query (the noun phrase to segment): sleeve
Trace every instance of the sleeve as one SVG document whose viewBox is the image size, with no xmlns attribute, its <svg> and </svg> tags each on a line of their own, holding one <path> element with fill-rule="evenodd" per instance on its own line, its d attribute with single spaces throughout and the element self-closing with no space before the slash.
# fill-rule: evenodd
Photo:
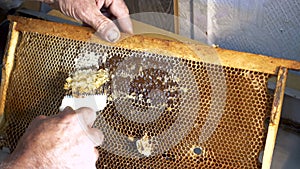
<svg viewBox="0 0 300 169">
<path fill-rule="evenodd" d="M 9 11 L 11 9 L 16 8 L 20 6 L 22 4 L 23 0 L 0 0 L 0 9 L 2 9 L 4 11 Z"/>
</svg>

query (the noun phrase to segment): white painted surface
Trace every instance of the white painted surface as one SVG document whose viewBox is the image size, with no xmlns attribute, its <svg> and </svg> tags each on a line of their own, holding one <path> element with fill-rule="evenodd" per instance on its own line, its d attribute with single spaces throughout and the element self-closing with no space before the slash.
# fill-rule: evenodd
<svg viewBox="0 0 300 169">
<path fill-rule="evenodd" d="M 272 163 L 271 169 L 299 169 L 300 163 L 300 135 L 298 134 L 292 133 L 282 129 L 279 129 L 276 144 L 274 153 Z"/>
<path fill-rule="evenodd" d="M 180 17 L 190 20 L 190 16 L 194 18 L 195 29 L 199 29 L 193 33 L 196 40 L 201 40 L 203 33 L 207 32 L 207 39 L 212 44 L 217 44 L 221 47 L 241 51 L 256 53 L 278 57 L 291 59 L 300 61 L 300 6 L 300 1 L 298 0 L 243 0 L 193 0 L 194 6 L 194 15 L 191 16 L 189 3 L 192 1 L 180 0 L 179 5 Z M 180 28 L 181 35 L 192 37 L 192 33 L 189 25 L 181 25 Z"/>
</svg>

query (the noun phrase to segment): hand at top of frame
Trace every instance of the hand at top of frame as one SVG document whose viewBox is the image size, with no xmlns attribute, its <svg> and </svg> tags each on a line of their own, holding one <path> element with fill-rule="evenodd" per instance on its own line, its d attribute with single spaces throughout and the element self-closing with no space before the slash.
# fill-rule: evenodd
<svg viewBox="0 0 300 169">
<path fill-rule="evenodd" d="M 106 41 L 113 42 L 117 41 L 120 37 L 120 32 L 117 26 L 99 10 L 105 8 L 110 13 L 117 19 L 121 29 L 124 32 L 131 34 L 133 33 L 131 20 L 130 20 L 128 8 L 123 0 L 40 0 L 46 3 L 63 12 L 64 14 L 74 18 L 83 22 L 89 25 L 95 29 L 97 34 Z"/>
</svg>

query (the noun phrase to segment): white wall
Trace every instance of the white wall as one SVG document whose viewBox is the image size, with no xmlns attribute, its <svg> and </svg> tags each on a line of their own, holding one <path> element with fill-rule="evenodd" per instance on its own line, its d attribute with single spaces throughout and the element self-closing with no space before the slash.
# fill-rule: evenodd
<svg viewBox="0 0 300 169">
<path fill-rule="evenodd" d="M 221 47 L 235 50 L 262 54 L 271 56 L 291 59 L 300 61 L 300 0 L 192 0 L 179 0 L 179 9 L 180 17 L 190 20 L 192 17 L 195 24 L 194 35 L 190 27 L 183 23 L 180 28 L 180 34 L 191 37 L 194 36 L 197 40 L 201 40 L 203 37 L 203 33 L 207 32 L 207 38 L 210 43 L 217 44 Z M 191 16 L 190 10 L 191 12 L 190 3 L 193 2 L 193 7 L 194 15 Z"/>
</svg>

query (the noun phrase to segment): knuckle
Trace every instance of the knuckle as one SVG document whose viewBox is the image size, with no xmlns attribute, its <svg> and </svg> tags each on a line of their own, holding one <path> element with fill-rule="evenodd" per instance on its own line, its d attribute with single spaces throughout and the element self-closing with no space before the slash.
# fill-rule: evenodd
<svg viewBox="0 0 300 169">
<path fill-rule="evenodd" d="M 40 115 L 35 118 L 38 120 L 42 120 L 47 118 L 48 117 L 44 115 Z"/>
<path fill-rule="evenodd" d="M 110 21 L 107 19 L 101 18 L 103 19 L 99 19 L 97 20 L 95 25 L 96 31 L 99 31 L 100 32 L 104 30 L 108 27 L 109 24 L 110 26 Z"/>
<path fill-rule="evenodd" d="M 66 114 L 60 117 L 60 119 L 61 122 L 67 122 L 65 123 L 71 122 L 77 120 L 76 115 L 77 114 Z"/>
<path fill-rule="evenodd" d="M 75 111 L 73 109 L 72 111 L 70 110 L 65 111 L 64 109 L 64 111 L 56 115 L 56 118 L 57 116 L 59 122 L 66 123 L 73 122 L 71 121 L 77 120 Z"/>
<path fill-rule="evenodd" d="M 106 8 L 107 7 L 111 5 L 113 1 L 114 0 L 106 0 L 105 3 Z"/>
<path fill-rule="evenodd" d="M 48 117 L 44 115 L 40 115 L 36 117 L 32 120 L 31 124 L 32 123 L 36 123 L 37 124 L 41 122 L 42 121 Z"/>
</svg>

